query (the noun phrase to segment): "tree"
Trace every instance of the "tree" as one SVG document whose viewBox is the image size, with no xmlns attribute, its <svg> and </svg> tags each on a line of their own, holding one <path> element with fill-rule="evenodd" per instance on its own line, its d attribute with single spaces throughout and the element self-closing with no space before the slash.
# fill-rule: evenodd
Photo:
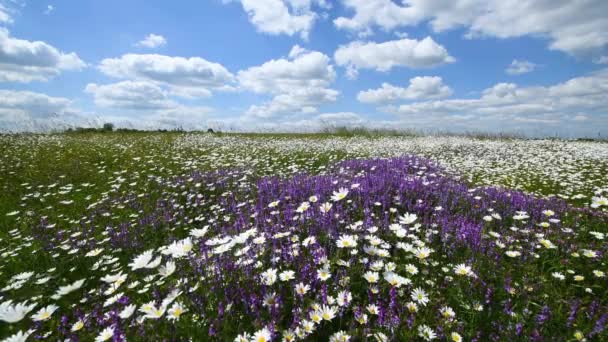
<svg viewBox="0 0 608 342">
<path fill-rule="evenodd" d="M 114 124 L 110 123 L 104 123 L 102 130 L 102 131 L 107 132 L 112 132 L 114 128 Z"/>
</svg>

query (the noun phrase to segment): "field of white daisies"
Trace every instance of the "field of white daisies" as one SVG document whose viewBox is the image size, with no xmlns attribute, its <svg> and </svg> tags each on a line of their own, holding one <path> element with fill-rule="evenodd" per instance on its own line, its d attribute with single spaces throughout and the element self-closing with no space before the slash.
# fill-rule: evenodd
<svg viewBox="0 0 608 342">
<path fill-rule="evenodd" d="M 596 341 L 608 339 L 608 143 L 554 140 L 481 139 L 462 137 L 343 137 L 328 135 L 257 135 L 173 133 L 94 133 L 88 134 L 0 135 L 0 340 L 7 341 L 404 341 L 415 340 L 470 341 Z"/>
</svg>

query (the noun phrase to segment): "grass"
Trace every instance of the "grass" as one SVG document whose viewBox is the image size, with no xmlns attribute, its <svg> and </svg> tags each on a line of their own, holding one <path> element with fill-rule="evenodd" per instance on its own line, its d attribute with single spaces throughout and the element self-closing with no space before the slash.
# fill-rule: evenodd
<svg viewBox="0 0 608 342">
<path fill-rule="evenodd" d="M 415 240 L 435 249 L 430 262 L 418 262 L 414 256 L 395 254 L 399 274 L 407 274 L 401 266 L 413 262 L 420 270 L 420 277 L 411 275 L 417 286 L 430 291 L 433 310 L 447 304 L 457 311 L 456 323 L 439 322 L 437 311 L 423 311 L 411 330 L 401 324 L 394 338 L 415 339 L 422 322 L 436 330 L 457 331 L 469 340 L 481 331 L 489 339 L 498 322 L 505 321 L 502 338 L 513 337 L 516 322 L 525 322 L 527 338 L 537 329 L 547 337 L 558 331 L 570 338 L 578 328 L 591 339 L 595 326 L 607 306 L 605 282 L 593 276 L 592 270 L 605 270 L 605 253 L 594 259 L 571 256 L 588 248 L 605 252 L 606 244 L 588 235 L 592 231 L 606 233 L 606 218 L 600 209 L 596 217 L 590 214 L 589 204 L 595 190 L 606 187 L 605 145 L 597 142 L 533 141 L 511 136 L 476 135 L 424 138 L 413 132 L 338 128 L 318 134 L 284 134 L 139 132 L 0 135 L 0 188 L 2 192 L 0 199 L 0 279 L 0 288 L 16 282 L 11 278 L 23 272 L 36 272 L 32 279 L 50 278 L 40 287 L 31 280 L 20 288 L 0 291 L 0 302 L 10 299 L 16 302 L 30 301 L 42 304 L 56 303 L 71 325 L 80 316 L 79 309 L 95 318 L 81 333 L 84 340 L 93 340 L 102 326 L 112 325 L 102 314 L 125 305 L 101 306 L 107 286 L 99 278 L 124 270 L 130 279 L 118 290 L 137 305 L 166 296 L 172 288 L 180 288 L 190 311 L 180 322 L 147 320 L 137 329 L 118 324 L 130 340 L 145 340 L 153 336 L 179 340 L 190 337 L 196 340 L 210 339 L 218 304 L 238 297 L 226 284 L 237 283 L 259 295 L 268 292 L 247 271 L 229 270 L 212 275 L 225 285 L 204 280 L 203 265 L 180 261 L 174 276 L 147 282 L 143 276 L 154 274 L 152 270 L 131 272 L 127 265 L 140 253 L 185 238 L 190 230 L 210 225 L 212 233 L 236 234 L 233 226 L 254 218 L 252 206 L 259 204 L 265 208 L 273 199 L 281 198 L 281 214 L 266 229 L 287 229 L 303 241 L 302 232 L 335 225 L 344 234 L 356 234 L 344 227 L 357 221 L 393 222 L 404 211 L 415 212 L 417 200 L 457 193 L 453 222 L 469 216 L 483 223 L 482 239 L 492 251 L 498 242 L 536 254 L 538 240 L 508 230 L 519 223 L 506 216 L 486 224 L 480 219 L 492 209 L 512 215 L 513 208 L 490 201 L 476 205 L 467 189 L 482 197 L 495 195 L 483 186 L 518 187 L 537 196 L 564 195 L 568 205 L 554 198 L 532 200 L 535 220 L 530 229 L 540 234 L 541 206 L 555 206 L 563 222 L 560 227 L 575 228 L 573 237 L 556 230 L 543 232 L 560 248 L 553 250 L 538 249 L 539 259 L 505 259 L 500 250 L 491 256 L 437 240 L 429 232 L 435 216 L 430 210 Z M 397 156 L 416 153 L 451 167 L 446 171 L 434 171 L 434 164 L 396 178 L 395 172 L 403 172 L 408 166 L 369 180 L 377 189 L 372 196 L 351 198 L 361 209 L 350 209 L 347 204 L 334 203 L 341 216 L 330 222 L 315 216 L 301 225 L 289 221 L 298 205 L 314 193 L 323 194 L 325 202 L 332 191 L 375 173 L 365 166 L 337 167 L 344 161 Z M 484 302 L 488 286 L 459 279 L 455 286 L 447 286 L 440 266 L 471 263 L 495 293 L 487 312 L 474 311 L 472 299 Z M 235 315 L 216 327 L 222 333 L 215 338 L 232 340 L 238 333 L 257 331 L 274 318 L 271 312 L 254 319 L 247 316 L 247 308 L 235 302 Z M 399 182 L 411 176 L 432 180 L 436 173 L 467 185 L 427 194 L 421 184 L 416 190 L 402 191 Z M 364 331 L 355 323 L 355 308 L 336 321 L 322 325 L 312 338 L 327 338 L 340 329 L 361 337 Z M 359 263 L 349 273 L 353 282 L 350 289 L 356 302 L 366 302 L 368 284 L 358 277 L 370 269 Z M 58 314 L 37 328 L 35 335 L 51 332 L 51 340 L 70 337 Z M 283 329 L 292 317 L 290 308 L 299 305 L 284 287 L 273 288 L 286 299 L 284 315 L 274 323 Z M 572 299 L 580 299 L 586 311 L 598 306 L 588 320 L 577 310 L 575 326 L 565 327 Z M 334 236 L 317 235 L 334 268 L 338 258 L 350 257 L 335 250 Z M 85 288 L 56 300 L 50 298 L 59 287 L 86 277 Z M 28 318 L 14 325 L 0 323 L 0 339 L 33 326 Z M 259 251 L 264 269 L 273 265 L 272 251 L 290 246 L 277 243 Z M 533 327 L 544 306 L 550 307 L 552 314 L 545 327 Z M 266 196 L 260 193 L 261 178 L 278 183 Z M 564 272 L 568 277 L 565 288 L 550 277 L 553 272 Z M 511 299 L 518 319 L 500 314 Z M 126 284 L 135 280 L 148 285 L 135 287 L 146 292 L 125 289 Z M 573 281 L 567 269 L 586 276 L 584 283 Z M 372 326 L 370 331 L 391 334 L 388 326 Z M 85 257 L 93 248 L 104 248 L 98 257 Z M 209 258 L 208 262 L 231 267 L 224 259 Z M 451 199 L 435 197 L 448 211 Z M 401 304 L 410 301 L 408 292 L 398 295 Z M 508 281 L 518 295 L 502 291 Z M 199 281 L 203 283 L 190 296 L 186 291 Z M 384 286 L 380 302 L 392 296 Z M 401 202 L 392 202 L 395 194 L 405 196 Z M 381 237 L 396 245 L 393 235 Z M 336 282 L 341 272 L 332 267 Z M 498 232 L 504 237 L 495 238 L 491 233 Z M 258 221 L 259 230 L 268 222 Z M 508 200 L 496 194 L 498 202 Z M 302 249 L 305 258 L 313 257 Z M 388 215 L 385 221 L 374 220 Z"/>
</svg>

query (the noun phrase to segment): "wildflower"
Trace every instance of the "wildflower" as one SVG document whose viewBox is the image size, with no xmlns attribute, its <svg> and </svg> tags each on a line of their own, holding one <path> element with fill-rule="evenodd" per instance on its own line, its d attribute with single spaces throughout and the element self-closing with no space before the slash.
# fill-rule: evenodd
<svg viewBox="0 0 608 342">
<path fill-rule="evenodd" d="M 378 281 L 379 277 L 379 276 L 378 272 L 367 271 L 363 276 L 369 283 L 375 283 Z"/>
<path fill-rule="evenodd" d="M 183 313 L 187 311 L 181 303 L 177 302 L 176 301 L 168 311 L 168 319 L 171 320 L 179 320 L 179 319 Z"/>
<path fill-rule="evenodd" d="M 425 259 L 430 256 L 431 251 L 432 250 L 426 247 L 418 247 L 413 251 L 415 256 L 419 259 Z"/>
<path fill-rule="evenodd" d="M 403 277 L 393 272 L 385 272 L 384 277 L 384 278 L 390 285 L 398 288 L 401 286 L 410 282 L 409 279 Z"/>
<path fill-rule="evenodd" d="M 363 313 L 360 314 L 356 315 L 355 314 L 355 319 L 356 319 L 358 323 L 362 325 L 367 323 L 368 319 L 368 318 L 367 314 Z"/>
<path fill-rule="evenodd" d="M 451 307 L 445 306 L 440 309 L 440 312 L 444 318 L 449 319 L 453 319 L 455 316 L 456 315 L 454 311 Z"/>
<path fill-rule="evenodd" d="M 558 272 L 553 272 L 552 275 L 553 278 L 560 280 L 564 280 L 565 278 L 565 277 L 562 273 Z"/>
<path fill-rule="evenodd" d="M 144 318 L 157 319 L 158 319 L 164 315 L 166 308 L 165 306 L 155 307 L 154 302 L 150 302 L 146 304 L 145 304 L 140 307 L 139 311 L 145 314 Z"/>
<path fill-rule="evenodd" d="M 8 300 L 0 304 L 0 320 L 9 323 L 13 323 L 17 322 L 21 320 L 30 312 L 36 307 L 36 303 L 27 305 L 27 302 L 12 304 L 12 300 Z"/>
<path fill-rule="evenodd" d="M 288 270 L 280 273 L 279 277 L 281 281 L 287 281 L 291 280 L 295 278 L 295 272 L 290 270 Z"/>
<path fill-rule="evenodd" d="M 592 202 L 591 207 L 594 208 L 598 208 L 601 206 L 608 206 L 608 198 L 602 196 L 594 197 L 596 196 L 592 197 Z"/>
<path fill-rule="evenodd" d="M 323 320 L 323 318 L 321 314 L 320 310 L 315 310 L 310 313 L 310 318 L 312 321 L 313 322 L 318 324 L 319 323 Z"/>
<path fill-rule="evenodd" d="M 176 269 L 176 265 L 175 262 L 171 261 L 169 261 L 164 265 L 166 266 L 161 266 L 158 270 L 159 274 L 164 278 L 168 277 L 174 273 Z"/>
<path fill-rule="evenodd" d="M 84 322 L 81 320 L 79 320 L 73 324 L 70 330 L 73 332 L 75 332 L 81 330 L 84 326 Z"/>
<path fill-rule="evenodd" d="M 114 328 L 112 327 L 107 327 L 95 338 L 95 342 L 101 342 L 106 341 L 112 338 L 114 334 Z"/>
<path fill-rule="evenodd" d="M 329 341 L 332 342 L 346 342 L 350 340 L 350 336 L 343 331 L 340 331 L 335 333 L 331 336 L 330 337 Z"/>
<path fill-rule="evenodd" d="M 208 231 L 208 227 L 202 227 L 204 228 L 196 229 L 192 229 L 189 234 L 194 237 L 199 238 L 201 238 L 205 236 Z"/>
<path fill-rule="evenodd" d="M 132 304 L 129 305 L 123 308 L 123 310 L 119 313 L 119 317 L 122 319 L 126 319 L 132 316 L 136 308 L 136 305 Z"/>
<path fill-rule="evenodd" d="M 429 341 L 435 339 L 437 336 L 433 330 L 429 327 L 425 325 L 421 325 L 418 329 L 418 336 L 422 338 L 427 341 Z"/>
<path fill-rule="evenodd" d="M 296 212 L 301 213 L 305 212 L 306 211 L 310 208 L 310 203 L 308 202 L 304 202 L 300 204 L 300 205 L 296 210 Z"/>
<path fill-rule="evenodd" d="M 149 266 L 152 260 L 153 254 L 153 250 L 147 250 L 133 259 L 133 261 L 128 265 L 130 266 L 132 271 L 143 268 L 154 268 L 159 265 L 152 267 Z"/>
<path fill-rule="evenodd" d="M 75 281 L 74 283 L 64 286 L 62 286 L 58 289 L 57 294 L 58 296 L 62 296 L 81 288 L 85 281 L 85 279 L 80 279 L 82 280 Z"/>
<path fill-rule="evenodd" d="M 405 225 L 411 224 L 417 220 L 417 215 L 415 214 L 405 213 L 405 214 L 399 217 L 399 223 Z"/>
<path fill-rule="evenodd" d="M 271 268 L 261 274 L 261 277 L 264 284 L 269 286 L 272 285 L 276 282 L 277 278 L 277 270 Z"/>
<path fill-rule="evenodd" d="M 539 241 L 545 248 L 550 249 L 554 249 L 558 248 L 549 240 L 547 239 L 539 239 Z"/>
<path fill-rule="evenodd" d="M 366 308 L 369 313 L 374 315 L 378 315 L 379 313 L 379 308 L 374 304 L 369 304 Z"/>
<path fill-rule="evenodd" d="M 583 255 L 588 258 L 597 258 L 597 252 L 596 252 L 592 250 L 584 249 L 583 251 Z"/>
<path fill-rule="evenodd" d="M 580 341 L 584 341 L 586 340 L 583 333 L 581 331 L 577 330 L 574 334 L 574 336 L 575 340 Z"/>
<path fill-rule="evenodd" d="M 331 203 L 327 202 L 324 202 L 319 208 L 320 211 L 325 214 L 326 213 L 328 213 L 331 209 L 333 205 Z"/>
<path fill-rule="evenodd" d="M 348 291 L 343 291 L 345 290 L 341 291 L 337 294 L 337 302 L 338 306 L 343 307 L 349 304 L 352 300 L 352 294 Z"/>
<path fill-rule="evenodd" d="M 598 270 L 594 270 L 593 272 L 594 276 L 598 277 L 596 278 L 601 278 L 605 277 L 605 272 Z"/>
<path fill-rule="evenodd" d="M 324 305 L 321 307 L 320 314 L 323 319 L 324 320 L 328 321 L 332 320 L 335 316 L 337 312 L 337 311 L 336 307 Z"/>
<path fill-rule="evenodd" d="M 164 249 L 162 253 L 166 255 L 169 255 L 174 258 L 180 258 L 184 257 L 189 254 L 193 247 L 191 238 L 189 237 L 180 241 L 175 241 Z"/>
<path fill-rule="evenodd" d="M 418 269 L 415 265 L 409 264 L 408 263 L 405 267 L 406 272 L 412 275 L 416 275 L 418 273 Z"/>
<path fill-rule="evenodd" d="M 580 275 L 575 275 L 574 277 L 574 281 L 575 281 L 579 282 L 584 281 L 585 277 Z"/>
<path fill-rule="evenodd" d="M 509 251 L 505 252 L 506 255 L 512 258 L 514 258 L 519 256 L 522 254 L 518 251 Z"/>
<path fill-rule="evenodd" d="M 32 316 L 32 320 L 37 321 L 44 321 L 48 320 L 51 316 L 58 308 L 58 306 L 52 304 L 40 309 L 37 313 Z"/>
<path fill-rule="evenodd" d="M 418 307 L 416 303 L 412 302 L 408 302 L 407 304 L 406 302 L 406 306 L 410 312 L 414 313 L 418 311 Z"/>
<path fill-rule="evenodd" d="M 462 342 L 463 340 L 462 336 L 458 333 L 456 332 L 452 332 L 450 335 L 451 338 L 453 342 Z"/>
<path fill-rule="evenodd" d="M 234 342 L 249 342 L 249 341 L 251 337 L 248 333 L 241 333 L 243 334 L 239 334 L 235 339 Z"/>
<path fill-rule="evenodd" d="M 454 267 L 454 271 L 457 275 L 466 276 L 471 275 L 472 273 L 471 267 L 464 264 L 459 264 Z"/>
<path fill-rule="evenodd" d="M 280 200 L 278 200 L 271 202 L 268 206 L 269 208 L 273 208 L 277 206 L 278 206 L 278 205 L 280 202 Z"/>
<path fill-rule="evenodd" d="M 337 241 L 336 242 L 337 247 L 340 248 L 354 248 L 357 246 L 357 242 L 355 236 L 349 235 L 341 235 Z"/>
<path fill-rule="evenodd" d="M 10 336 L 3 340 L 3 342 L 26 342 L 31 334 L 35 331 L 33 329 L 25 332 L 21 331 L 18 332 Z"/>
<path fill-rule="evenodd" d="M 420 288 L 417 288 L 413 290 L 411 294 L 411 298 L 415 301 L 424 306 L 429 302 L 429 298 L 424 290 Z"/>
<path fill-rule="evenodd" d="M 300 282 L 295 287 L 295 289 L 296 293 L 302 296 L 306 294 L 310 289 L 310 285 L 306 285 Z"/>
<path fill-rule="evenodd" d="M 318 201 L 318 197 L 314 195 L 309 197 L 309 202 L 314 203 L 316 203 Z"/>
<path fill-rule="evenodd" d="M 317 278 L 320 280 L 325 281 L 331 277 L 331 274 L 327 268 L 322 268 L 324 269 L 317 270 Z"/>
<path fill-rule="evenodd" d="M 341 188 L 337 191 L 334 191 L 332 197 L 331 195 L 331 199 L 335 202 L 339 201 L 343 199 L 348 195 L 349 191 L 349 190 L 345 188 Z"/>
</svg>

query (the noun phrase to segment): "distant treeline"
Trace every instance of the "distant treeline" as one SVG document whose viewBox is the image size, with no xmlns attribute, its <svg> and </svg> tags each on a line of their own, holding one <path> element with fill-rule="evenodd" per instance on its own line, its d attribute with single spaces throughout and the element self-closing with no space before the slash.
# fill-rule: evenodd
<svg viewBox="0 0 608 342">
<path fill-rule="evenodd" d="M 110 123 L 105 123 L 103 126 L 98 128 L 94 127 L 83 127 L 67 128 L 62 132 L 69 133 L 95 133 L 118 132 L 143 132 L 184 132 L 185 130 L 181 127 L 170 129 L 145 130 L 141 130 L 132 128 L 115 128 L 114 124 Z M 211 127 L 206 131 L 209 133 L 215 133 L 213 129 Z"/>
<path fill-rule="evenodd" d="M 369 138 L 394 137 L 450 136 L 461 137 L 466 137 L 483 140 L 510 140 L 514 139 L 535 140 L 542 139 L 580 141 L 608 141 L 608 138 L 600 136 L 594 138 L 590 137 L 572 138 L 562 138 L 558 136 L 542 136 L 534 137 L 512 132 L 496 132 L 470 131 L 462 132 L 440 131 L 424 131 L 412 129 L 400 129 L 374 128 L 342 126 L 333 126 L 329 127 L 325 127 L 316 132 L 290 132 L 266 131 L 254 130 L 250 131 L 228 130 L 228 134 L 251 136 L 303 136 L 320 137 L 324 136 L 343 137 L 365 137 Z M 181 127 L 169 129 L 143 130 L 131 128 L 116 128 L 114 124 L 110 123 L 106 123 L 101 127 L 80 127 L 68 128 L 62 131 L 65 133 L 98 133 L 121 132 L 127 133 L 166 132 L 179 132 L 200 133 L 205 131 L 200 131 L 185 130 Z M 209 128 L 205 132 L 220 135 L 225 134 L 222 131 Z"/>
</svg>

